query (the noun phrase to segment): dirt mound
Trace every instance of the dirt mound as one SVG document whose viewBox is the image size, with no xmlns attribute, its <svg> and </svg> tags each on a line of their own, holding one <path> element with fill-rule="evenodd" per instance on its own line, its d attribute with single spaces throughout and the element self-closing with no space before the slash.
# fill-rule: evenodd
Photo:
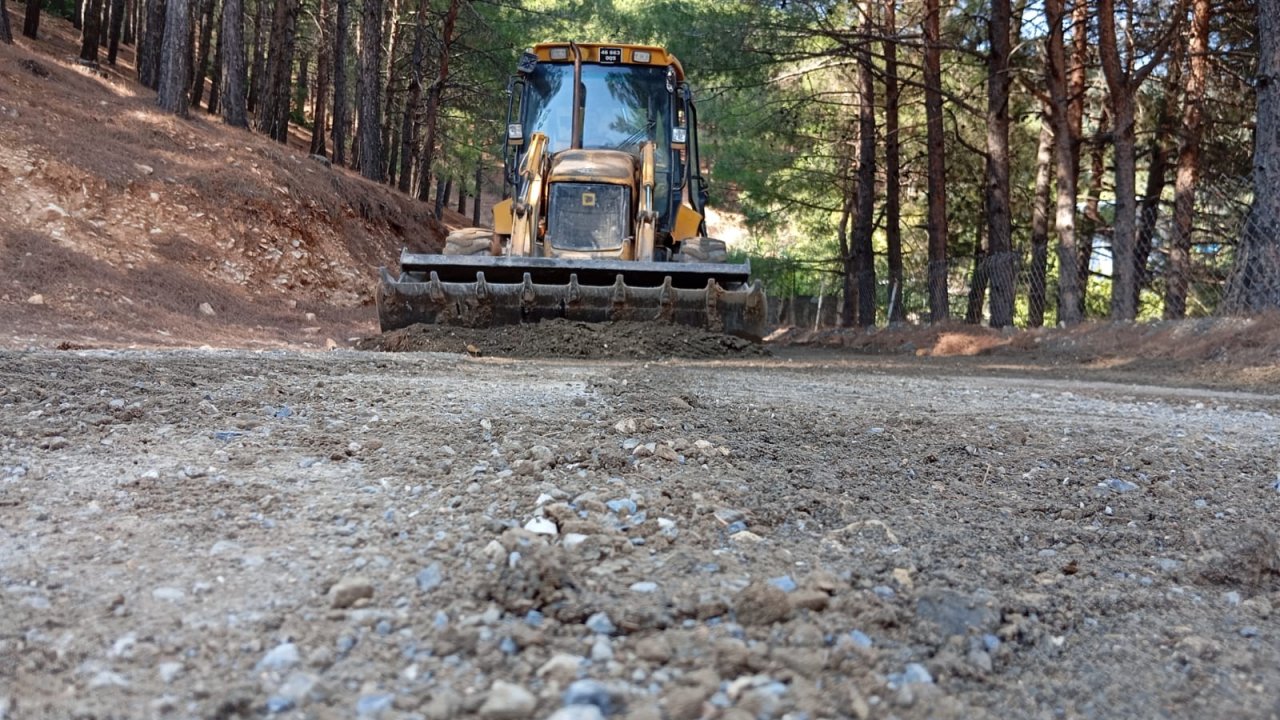
<svg viewBox="0 0 1280 720">
<path fill-rule="evenodd" d="M 792 328 L 781 329 L 767 340 L 771 346 L 851 351 L 856 353 L 943 358 L 994 357 L 1057 366 L 1074 366 L 1096 370 L 1130 369 L 1153 375 L 1176 374 L 1192 381 L 1263 388 L 1280 383 L 1280 312 L 1248 318 L 1218 317 L 1144 323 L 1084 323 L 1073 327 L 1026 330 L 1002 330 L 970 325 L 903 326 L 877 329 L 827 328 L 815 331 Z"/>
<path fill-rule="evenodd" d="M 65 19 L 45 15 L 39 42 L 17 37 L 15 46 L 0 46 L 0 203 L 6 210 L 6 221 L 0 224 L 0 266 L 9 270 L 0 281 L 0 325 L 8 329 L 4 344 L 309 344 L 367 334 L 373 330 L 372 291 L 377 266 L 394 264 L 402 247 L 429 252 L 441 247 L 446 231 L 426 205 L 348 171 L 307 157 L 306 150 L 278 144 L 259 134 L 227 127 L 200 107 L 182 120 L 154 106 L 155 93 L 136 83 L 129 49 L 118 66 L 91 70 L 75 63 L 76 33 Z"/>
<path fill-rule="evenodd" d="M 636 322 L 590 323 L 565 320 L 552 320 L 539 323 L 488 329 L 425 325 L 421 324 L 363 339 L 356 344 L 357 349 L 393 352 L 465 352 L 473 355 L 535 358 L 637 359 L 755 357 L 769 354 L 761 345 L 736 337 L 683 326 Z"/>
</svg>

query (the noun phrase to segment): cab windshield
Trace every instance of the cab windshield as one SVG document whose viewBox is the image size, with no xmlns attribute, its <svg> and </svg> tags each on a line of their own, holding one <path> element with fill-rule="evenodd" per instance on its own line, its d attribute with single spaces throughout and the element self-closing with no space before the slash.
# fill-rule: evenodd
<svg viewBox="0 0 1280 720">
<path fill-rule="evenodd" d="M 668 133 L 671 97 L 666 88 L 667 68 L 651 66 L 583 64 L 581 70 L 583 112 L 582 147 L 589 149 L 614 149 L 637 153 L 646 141 L 656 142 L 659 158 L 668 153 Z M 548 136 L 550 152 L 558 152 L 572 146 L 573 64 L 540 63 L 527 79 L 522 118 L 526 133 L 541 132 Z"/>
</svg>

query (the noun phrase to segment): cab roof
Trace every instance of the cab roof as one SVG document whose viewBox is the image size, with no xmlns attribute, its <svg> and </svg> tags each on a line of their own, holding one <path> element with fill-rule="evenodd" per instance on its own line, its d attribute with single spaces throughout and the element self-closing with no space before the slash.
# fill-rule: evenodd
<svg viewBox="0 0 1280 720">
<path fill-rule="evenodd" d="M 675 56 L 658 46 L 617 43 L 595 43 L 585 42 L 576 44 L 582 55 L 582 62 L 594 64 L 612 64 L 662 66 L 674 66 L 678 81 L 683 81 L 685 77 L 682 65 Z M 540 62 L 557 62 L 572 61 L 573 56 L 569 41 L 536 44 L 532 50 Z M 552 58 L 552 51 L 555 47 L 569 50 L 565 58 Z M 644 53 L 648 53 L 648 59 L 644 60 Z"/>
</svg>

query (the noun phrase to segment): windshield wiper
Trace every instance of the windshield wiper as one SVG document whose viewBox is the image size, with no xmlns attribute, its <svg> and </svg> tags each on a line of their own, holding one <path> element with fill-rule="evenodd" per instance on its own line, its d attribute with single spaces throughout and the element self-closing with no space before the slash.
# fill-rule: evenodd
<svg viewBox="0 0 1280 720">
<path fill-rule="evenodd" d="M 651 120 L 642 128 L 638 130 L 620 142 L 614 145 L 612 149 L 622 149 L 640 140 L 649 134 L 656 126 L 656 120 Z"/>
</svg>

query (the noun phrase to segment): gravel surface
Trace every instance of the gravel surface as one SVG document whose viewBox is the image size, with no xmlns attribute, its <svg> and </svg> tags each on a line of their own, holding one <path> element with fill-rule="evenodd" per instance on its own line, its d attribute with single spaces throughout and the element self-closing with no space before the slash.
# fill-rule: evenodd
<svg viewBox="0 0 1280 720">
<path fill-rule="evenodd" d="M 1280 507 L 1280 398 L 1266 395 L 1006 377 L 925 377 L 765 358 L 714 362 L 516 361 L 428 354 L 41 351 L 0 353 L 0 718 L 155 717 L 670 719 L 1280 717 L 1280 554 L 1274 520 Z"/>
</svg>

